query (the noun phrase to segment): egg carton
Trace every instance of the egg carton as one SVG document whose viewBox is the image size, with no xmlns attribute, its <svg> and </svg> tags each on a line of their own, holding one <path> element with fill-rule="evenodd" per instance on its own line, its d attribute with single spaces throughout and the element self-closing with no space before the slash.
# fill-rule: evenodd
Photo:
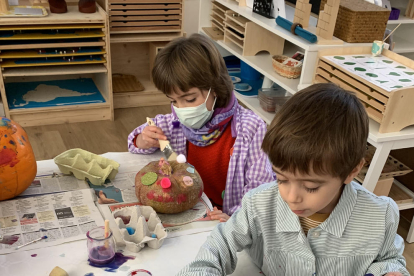
<svg viewBox="0 0 414 276">
<path fill-rule="evenodd" d="M 159 249 L 167 236 L 167 233 L 160 220 L 153 208 L 149 206 L 132 206 L 115 210 L 113 214 L 116 223 L 121 233 L 122 238 L 126 245 L 126 249 L 132 252 L 138 253 L 146 245 L 153 249 Z M 128 224 L 124 224 L 123 219 L 117 216 L 131 217 Z M 131 236 L 126 228 L 131 227 L 135 229 L 135 233 Z M 151 237 L 154 233 L 157 237 Z"/>
<path fill-rule="evenodd" d="M 69 174 L 72 173 L 77 179 L 84 180 L 87 178 L 93 185 L 103 185 L 106 179 L 113 180 L 118 172 L 120 164 L 114 161 L 81 149 L 73 149 L 66 151 L 54 158 L 55 163 L 57 164 L 61 172 L 65 174 Z"/>
</svg>

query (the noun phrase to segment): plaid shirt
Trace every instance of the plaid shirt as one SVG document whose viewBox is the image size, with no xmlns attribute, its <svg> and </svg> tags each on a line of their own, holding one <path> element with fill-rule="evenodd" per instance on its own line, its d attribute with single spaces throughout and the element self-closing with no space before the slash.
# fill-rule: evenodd
<svg viewBox="0 0 414 276">
<path fill-rule="evenodd" d="M 230 159 L 223 202 L 223 212 L 229 215 L 233 214 L 241 205 L 242 199 L 245 193 L 263 183 L 267 183 L 276 179 L 267 156 L 261 149 L 261 145 L 266 131 L 266 125 L 261 118 L 251 111 L 239 106 L 234 115 L 236 122 L 236 133 L 232 133 L 236 138 L 233 150 L 233 154 Z M 156 125 L 161 128 L 168 139 L 172 147 L 177 154 L 182 154 L 187 155 L 186 150 L 186 146 L 187 140 L 178 124 L 178 118 L 171 113 L 164 115 L 157 115 L 153 120 Z M 159 148 L 144 149 L 140 149 L 135 146 L 134 141 L 135 137 L 140 134 L 147 125 L 147 122 L 132 131 L 128 138 L 128 148 L 131 153 L 144 154 L 150 154 L 155 152 Z"/>
<path fill-rule="evenodd" d="M 404 240 L 396 233 L 399 222 L 399 211 L 395 202 L 387 197 L 379 197 L 371 193 L 359 184 L 353 182 L 345 186 L 340 200 L 328 218 L 316 228 L 311 228 L 306 236 L 303 231 L 298 216 L 293 213 L 281 197 L 277 183 L 264 184 L 246 194 L 241 208 L 225 223 L 218 224 L 200 250 L 195 260 L 183 269 L 177 276 L 216 276 L 232 274 L 237 264 L 237 253 L 243 249 L 247 250 L 253 261 L 268 276 L 334 276 L 382 276 L 390 272 L 399 272 L 406 276 L 410 275 L 406 268 L 406 261 L 402 255 L 404 248 Z"/>
</svg>

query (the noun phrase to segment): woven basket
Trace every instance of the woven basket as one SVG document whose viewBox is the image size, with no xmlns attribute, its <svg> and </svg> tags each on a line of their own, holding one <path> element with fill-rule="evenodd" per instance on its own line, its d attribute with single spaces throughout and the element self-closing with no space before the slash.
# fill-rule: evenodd
<svg viewBox="0 0 414 276">
<path fill-rule="evenodd" d="M 390 14 L 389 10 L 363 0 L 341 0 L 337 19 L 334 32 L 334 36 L 349 43 L 371 43 L 375 40 L 382 40 L 384 35 L 387 24 Z M 327 0 L 321 0 L 320 10 L 323 10 Z"/>
<path fill-rule="evenodd" d="M 295 67 L 289 66 L 282 64 L 285 60 L 289 58 L 289 57 L 281 55 L 276 55 L 272 57 L 272 64 L 275 71 L 280 75 L 287 78 L 294 79 L 300 77 L 302 69 L 302 65 Z"/>
</svg>

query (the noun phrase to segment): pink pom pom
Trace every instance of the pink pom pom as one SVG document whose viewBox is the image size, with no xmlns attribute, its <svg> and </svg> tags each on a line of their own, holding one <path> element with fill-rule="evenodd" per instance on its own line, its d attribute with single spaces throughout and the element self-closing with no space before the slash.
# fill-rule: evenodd
<svg viewBox="0 0 414 276">
<path fill-rule="evenodd" d="M 161 187 L 165 189 L 169 188 L 170 186 L 171 188 L 171 182 L 169 178 L 163 178 L 161 181 Z"/>
</svg>

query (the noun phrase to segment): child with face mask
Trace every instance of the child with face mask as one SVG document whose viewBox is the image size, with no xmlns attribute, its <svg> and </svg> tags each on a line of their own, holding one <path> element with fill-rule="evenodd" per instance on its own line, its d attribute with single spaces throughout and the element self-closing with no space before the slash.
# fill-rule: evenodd
<svg viewBox="0 0 414 276">
<path fill-rule="evenodd" d="M 255 114 L 239 105 L 233 91 L 233 85 L 222 57 L 211 41 L 202 35 L 195 34 L 188 38 L 180 38 L 173 41 L 158 53 L 152 73 L 155 85 L 160 90 L 172 101 L 172 113 L 164 115 L 157 115 L 153 120 L 157 126 L 150 126 L 144 124 L 135 129 L 128 137 L 128 148 L 131 153 L 150 154 L 156 151 L 160 147 L 158 139 L 168 139 L 172 147 L 177 154 L 183 154 L 187 156 L 187 162 L 193 165 L 200 174 L 204 184 L 204 191 L 215 207 L 209 214 L 211 218 L 225 222 L 241 205 L 242 198 L 245 193 L 263 183 L 272 181 L 276 178 L 268 159 L 261 149 L 261 144 L 266 131 L 266 124 Z"/>
</svg>

